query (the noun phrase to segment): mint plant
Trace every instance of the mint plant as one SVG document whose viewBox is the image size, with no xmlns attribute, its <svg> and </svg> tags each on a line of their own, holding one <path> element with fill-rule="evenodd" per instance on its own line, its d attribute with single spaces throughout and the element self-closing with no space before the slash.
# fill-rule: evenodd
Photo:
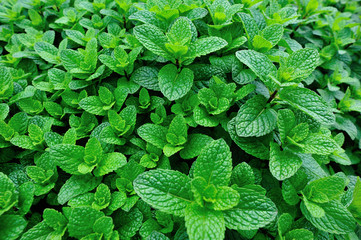
<svg viewBox="0 0 361 240">
<path fill-rule="evenodd" d="M 200 240 L 231 239 L 321 240 L 325 239 L 352 240 L 361 238 L 361 150 L 361 84 L 360 51 L 361 37 L 360 2 L 340 0 L 263 1 L 259 0 L 48 0 L 2 0 L 0 4 L 0 240 L 75 239 L 87 240 L 180 239 Z"/>
</svg>

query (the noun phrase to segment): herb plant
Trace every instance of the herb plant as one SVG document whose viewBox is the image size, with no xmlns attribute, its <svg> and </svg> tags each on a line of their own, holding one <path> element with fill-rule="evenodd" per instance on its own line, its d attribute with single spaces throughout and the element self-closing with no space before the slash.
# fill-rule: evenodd
<svg viewBox="0 0 361 240">
<path fill-rule="evenodd" d="M 76 239 L 89 240 L 143 239 L 148 240 L 220 240 L 224 239 L 287 240 L 355 240 L 361 238 L 361 116 L 361 6 L 359 0 L 263 0 L 2 0 L 0 7 L 0 240 Z"/>
</svg>

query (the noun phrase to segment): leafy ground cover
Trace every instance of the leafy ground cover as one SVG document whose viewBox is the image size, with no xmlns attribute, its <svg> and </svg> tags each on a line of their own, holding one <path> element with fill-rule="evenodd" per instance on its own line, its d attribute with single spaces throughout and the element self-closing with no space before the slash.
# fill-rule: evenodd
<svg viewBox="0 0 361 240">
<path fill-rule="evenodd" d="M 198 240 L 247 239 L 310 240 L 315 239 L 356 240 L 361 238 L 361 183 L 360 179 L 361 139 L 361 59 L 361 8 L 360 1 L 334 0 L 193 0 L 150 0 L 146 1 L 118 0 L 2 0 L 0 7 L 0 240 L 74 239 L 93 240 L 139 239 L 150 240 Z"/>
</svg>

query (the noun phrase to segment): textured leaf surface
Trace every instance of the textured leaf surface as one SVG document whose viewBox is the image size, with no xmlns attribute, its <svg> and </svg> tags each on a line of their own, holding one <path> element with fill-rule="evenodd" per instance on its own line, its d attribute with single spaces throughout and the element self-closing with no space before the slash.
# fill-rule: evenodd
<svg viewBox="0 0 361 240">
<path fill-rule="evenodd" d="M 197 40 L 191 44 L 187 54 L 186 56 L 190 58 L 193 58 L 203 56 L 221 49 L 227 45 L 228 44 L 224 39 L 217 37 L 206 37 Z"/>
<path fill-rule="evenodd" d="M 269 165 L 272 175 L 280 181 L 288 178 L 294 175 L 301 166 L 302 165 L 302 161 L 300 157 L 289 149 L 285 149 L 281 151 L 279 146 L 275 143 L 271 143 L 270 157 L 270 161 Z"/>
<path fill-rule="evenodd" d="M 301 204 L 301 208 L 302 212 L 308 221 L 309 221 L 317 228 L 330 233 L 341 234 L 345 234 L 353 231 L 355 227 L 355 221 L 353 217 L 349 211 L 340 202 L 334 201 L 329 202 L 321 204 L 317 204 L 325 211 L 324 217 L 316 218 L 312 216 L 303 203 Z"/>
<path fill-rule="evenodd" d="M 73 174 L 80 174 L 78 171 L 78 165 L 83 162 L 84 152 L 84 148 L 80 146 L 68 144 L 60 144 L 53 146 L 50 150 L 50 156 L 55 160 L 56 164 L 66 172 Z"/>
<path fill-rule="evenodd" d="M 171 101 L 176 100 L 186 95 L 190 90 L 193 84 L 194 74 L 193 76 L 193 71 L 187 68 L 183 68 L 179 73 L 176 66 L 172 64 L 168 64 L 162 68 L 159 72 L 158 76 L 159 82 L 159 86 L 162 93 Z"/>
<path fill-rule="evenodd" d="M 84 193 L 86 193 L 94 189 L 98 186 L 102 179 L 103 178 L 96 178 L 89 174 L 85 175 L 79 176 L 73 176 L 69 178 L 66 182 L 61 188 L 58 195 L 58 203 L 63 204 L 75 197 Z"/>
<path fill-rule="evenodd" d="M 93 225 L 97 219 L 105 215 L 101 212 L 96 210 L 89 207 L 78 207 L 80 208 L 76 208 L 72 209 L 69 219 L 68 227 L 69 235 L 73 237 L 80 238 L 85 236 L 93 232 Z"/>
<path fill-rule="evenodd" d="M 213 140 L 212 138 L 207 135 L 203 134 L 191 134 L 188 139 L 187 142 L 186 146 L 184 148 L 180 153 L 180 156 L 185 159 L 190 159 L 198 156 L 201 152 L 204 147 Z"/>
<path fill-rule="evenodd" d="M 152 171 L 146 172 L 138 176 L 134 183 L 134 188 L 137 193 L 145 202 L 149 204 L 153 207 L 162 211 L 180 216 L 184 215 L 184 211 L 191 201 L 192 197 L 190 187 L 190 179 L 185 175 L 179 172 L 170 170 L 156 170 Z"/>
<path fill-rule="evenodd" d="M 130 79 L 132 81 L 148 89 L 153 90 L 159 91 L 160 90 L 158 82 L 158 73 L 157 69 L 151 67 L 145 66 L 143 66 L 134 71 Z"/>
<path fill-rule="evenodd" d="M 269 159 L 269 152 L 270 136 L 268 135 L 259 138 L 253 137 L 239 137 L 236 132 L 236 118 L 233 118 L 230 122 L 229 120 L 228 127 L 229 133 L 233 141 L 243 150 L 247 153 L 261 159 Z"/>
<path fill-rule="evenodd" d="M 256 95 L 256 96 L 246 102 L 240 109 L 235 119 L 236 129 L 237 135 L 241 137 L 259 137 L 267 134 L 274 130 L 276 126 L 277 122 L 277 117 L 276 112 L 272 109 L 268 109 L 266 106 L 267 100 L 264 96 L 260 95 Z"/>
<path fill-rule="evenodd" d="M 187 232 L 190 240 L 196 240 L 200 239 L 207 240 L 220 240 L 224 239 L 225 225 L 224 218 L 222 212 L 218 211 L 214 211 L 200 207 L 195 204 L 191 204 L 186 210 L 185 220 L 186 222 Z"/>
<path fill-rule="evenodd" d="M 318 121 L 323 124 L 331 124 L 335 122 L 335 118 L 330 108 L 327 104 L 322 98 L 322 97 L 317 94 L 311 90 L 303 88 L 296 88 L 288 87 L 290 88 L 285 88 L 280 91 L 279 95 L 281 99 L 288 102 L 292 106 L 302 111 L 312 117 Z"/>
<path fill-rule="evenodd" d="M 228 185 L 231 176 L 232 164 L 231 153 L 229 147 L 223 139 L 215 140 L 210 143 L 204 148 L 194 164 L 193 171 L 194 177 L 203 177 L 209 184 L 213 184 L 216 186 L 224 186 Z"/>
<path fill-rule="evenodd" d="M 257 229 L 266 225 L 272 221 L 276 217 L 277 213 L 277 209 L 275 205 L 271 200 L 260 193 L 256 191 L 245 188 L 237 188 L 237 190 L 240 195 L 240 200 L 238 205 L 232 209 L 224 211 L 224 216 L 227 227 L 231 229 L 242 230 L 246 230 Z"/>
<path fill-rule="evenodd" d="M 16 215 L 2 215 L 4 216 L 0 216 L 0 239 L 5 240 L 13 240 L 18 238 L 25 228 L 27 224 L 27 222 L 23 217 Z"/>
<path fill-rule="evenodd" d="M 292 54 L 291 55 L 287 60 L 287 66 L 288 68 L 292 68 L 293 72 L 291 74 L 291 79 L 298 80 L 302 80 L 307 77 L 314 71 L 318 64 L 319 59 L 319 55 L 317 51 L 318 50 L 305 48 L 297 51 Z"/>
<path fill-rule="evenodd" d="M 159 148 L 163 149 L 163 148 L 167 143 L 166 139 L 166 135 L 168 130 L 165 127 L 153 124 L 146 124 L 140 127 L 139 126 L 138 132 L 137 130 L 139 136 L 146 141 L 154 145 Z"/>
<path fill-rule="evenodd" d="M 240 61 L 251 69 L 261 80 L 266 81 L 266 77 L 271 74 L 273 76 L 276 72 L 276 68 L 274 64 L 267 58 L 267 56 L 261 53 L 257 52 L 253 50 L 243 50 L 236 52 L 236 56 Z"/>
<path fill-rule="evenodd" d="M 169 42 L 168 41 L 166 37 L 163 33 L 162 30 L 153 25 L 147 24 L 139 26 L 138 26 L 134 28 L 134 34 L 138 40 L 142 43 L 144 47 L 156 54 L 161 56 L 167 59 L 171 59 L 171 57 L 167 52 L 165 47 L 165 43 Z"/>
</svg>

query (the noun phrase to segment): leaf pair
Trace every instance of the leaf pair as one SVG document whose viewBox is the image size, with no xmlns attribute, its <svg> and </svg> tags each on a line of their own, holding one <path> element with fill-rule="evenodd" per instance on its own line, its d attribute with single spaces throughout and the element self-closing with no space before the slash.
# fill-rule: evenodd
<svg viewBox="0 0 361 240">
<path fill-rule="evenodd" d="M 171 170 L 155 170 L 144 173 L 138 176 L 134 183 L 135 190 L 142 199 L 156 209 L 179 216 L 185 216 L 187 232 L 190 239 L 224 239 L 225 227 L 240 230 L 258 229 L 273 220 L 277 211 L 273 203 L 261 193 L 251 187 L 228 187 L 231 179 L 232 165 L 231 154 L 229 148 L 224 140 L 217 140 L 210 143 L 204 148 L 192 167 L 192 172 L 193 180 L 182 173 Z M 247 216 L 253 215 L 252 220 Z"/>
</svg>

